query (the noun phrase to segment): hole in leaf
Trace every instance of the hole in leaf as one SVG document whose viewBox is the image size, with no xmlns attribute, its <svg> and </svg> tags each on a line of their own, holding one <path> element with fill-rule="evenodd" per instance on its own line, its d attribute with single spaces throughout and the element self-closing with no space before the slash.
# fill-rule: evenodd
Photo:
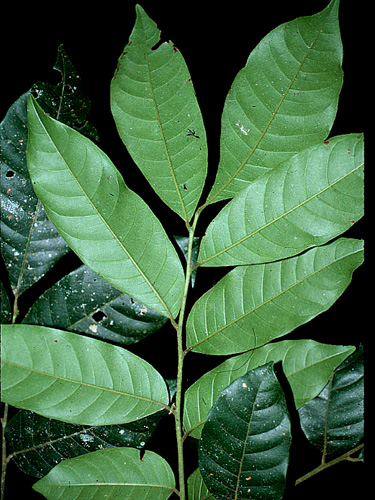
<svg viewBox="0 0 375 500">
<path fill-rule="evenodd" d="M 96 311 L 92 316 L 93 320 L 94 320 L 98 323 L 99 323 L 105 319 L 107 319 L 107 315 L 102 311 L 98 310 L 100 311 Z"/>
<path fill-rule="evenodd" d="M 10 170 L 6 172 L 6 177 L 8 178 L 12 178 L 15 174 L 15 172 L 11 170 Z"/>
</svg>

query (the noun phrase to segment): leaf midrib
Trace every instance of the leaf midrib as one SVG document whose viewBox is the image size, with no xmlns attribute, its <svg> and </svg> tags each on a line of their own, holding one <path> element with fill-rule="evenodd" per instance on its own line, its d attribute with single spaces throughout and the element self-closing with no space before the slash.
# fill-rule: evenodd
<svg viewBox="0 0 375 500">
<path fill-rule="evenodd" d="M 363 162 L 356 167 L 339 178 L 324 188 L 314 194 L 308 198 L 271 220 L 254 231 L 248 234 L 225 248 L 205 259 L 196 263 L 197 267 L 205 264 L 211 260 L 243 243 L 243 242 L 277 222 L 300 208 L 333 187 L 335 185 L 354 173 L 358 170 L 364 166 Z"/>
</svg>

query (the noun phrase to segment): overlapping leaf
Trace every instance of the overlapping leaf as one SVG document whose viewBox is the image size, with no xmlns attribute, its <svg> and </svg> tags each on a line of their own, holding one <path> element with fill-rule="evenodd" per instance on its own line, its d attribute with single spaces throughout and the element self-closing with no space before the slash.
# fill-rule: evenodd
<svg viewBox="0 0 375 500">
<path fill-rule="evenodd" d="M 237 378 L 257 367 L 270 362 L 276 363 L 282 361 L 283 370 L 292 390 L 295 404 L 297 408 L 318 395 L 329 379 L 334 369 L 356 349 L 350 346 L 339 346 L 323 344 L 310 340 L 285 340 L 268 344 L 257 349 L 232 357 L 204 375 L 187 389 L 185 396 L 184 417 L 184 428 L 192 437 L 199 438 L 207 415 L 217 397 L 223 389 L 229 385 Z"/>
<path fill-rule="evenodd" d="M 33 411 L 47 417 L 83 425 L 106 425 L 130 422 L 155 413 L 166 407 L 169 400 L 168 389 L 160 374 L 144 360 L 122 348 L 94 339 L 71 333 L 40 326 L 18 325 L 2 325 L 2 400 L 16 407 Z"/>
<path fill-rule="evenodd" d="M 311 443 L 321 451 L 328 455 L 335 453 L 344 453 L 358 444 L 364 436 L 364 362 L 363 349 L 362 347 L 354 353 L 338 367 L 332 375 L 330 380 L 318 396 L 305 404 L 298 410 L 302 429 Z"/>
<path fill-rule="evenodd" d="M 38 324 L 87 334 L 121 344 L 130 344 L 141 340 L 164 325 L 168 321 L 166 317 L 152 310 L 118 290 L 103 280 L 86 266 L 82 266 L 66 276 L 47 291 L 34 303 L 22 321 L 27 324 Z"/>
<path fill-rule="evenodd" d="M 187 344 L 194 351 L 206 354 L 220 355 L 243 352 L 266 343 L 292 331 L 298 326 L 305 323 L 326 310 L 336 301 L 350 283 L 354 270 L 361 265 L 363 258 L 363 241 L 341 238 L 328 245 L 311 249 L 299 256 L 275 262 L 250 266 L 239 266 L 230 272 L 194 304 L 187 321 Z"/>
<path fill-rule="evenodd" d="M 167 500 L 175 489 L 175 480 L 171 468 L 163 458 L 151 451 L 147 451 L 140 461 L 139 451 L 131 448 L 113 448 L 95 452 L 74 459 L 61 462 L 45 477 L 36 483 L 33 488 L 50 500 L 57 500 L 62 498 L 69 500 L 80 498 L 87 500 L 97 500 L 105 498 L 120 498 L 124 500 L 137 500 L 149 498 L 153 500 Z"/>
<path fill-rule="evenodd" d="M 72 424 L 43 417 L 30 411 L 20 410 L 8 423 L 6 429 L 6 440 L 11 452 L 10 457 L 24 473 L 40 478 L 44 477 L 47 473 L 61 461 L 110 447 L 124 447 L 143 448 L 152 434 L 163 415 L 162 411 L 134 422 L 120 425 L 92 426 L 85 426 Z"/>
<path fill-rule="evenodd" d="M 128 188 L 120 174 L 105 154 L 92 142 L 74 130 L 46 116 L 31 96 L 28 108 L 29 124 L 28 165 L 34 188 L 51 221 L 83 262 L 102 278 L 120 290 L 165 316 L 176 316 L 179 310 L 184 284 L 183 270 L 176 252 L 159 221 L 141 198 Z"/>
<path fill-rule="evenodd" d="M 268 262 L 296 255 L 310 247 L 323 244 L 344 232 L 363 216 L 364 207 L 363 168 L 363 136 L 356 134 L 336 137 L 309 148 L 283 163 L 252 183 L 231 201 L 210 224 L 202 241 L 198 259 L 203 266 L 225 266 Z"/>
<path fill-rule="evenodd" d="M 208 491 L 207 487 L 204 482 L 198 467 L 189 477 L 187 481 L 188 493 L 188 500 L 216 500 L 212 496 Z"/>
<path fill-rule="evenodd" d="M 273 364 L 270 363 L 254 369 L 237 379 L 219 395 L 208 415 L 203 429 L 199 452 L 199 466 L 204 482 L 213 496 L 225 500 L 240 500 L 254 497 L 261 500 L 278 500 L 282 498 L 286 483 L 286 475 L 289 459 L 289 450 L 291 439 L 290 419 L 283 391 L 273 371 Z"/>
<path fill-rule="evenodd" d="M 216 179 L 209 198 L 211 202 L 232 197 L 260 175 L 302 150 L 325 139 L 328 135 L 336 114 L 338 98 L 342 85 L 342 49 L 338 20 L 338 0 L 332 0 L 328 7 L 316 15 L 298 18 L 282 25 L 270 32 L 251 53 L 244 68 L 237 75 L 228 94 L 223 111 L 220 154 L 220 162 Z"/>
<path fill-rule="evenodd" d="M 118 131 L 130 154 L 155 191 L 165 203 L 185 220 L 191 219 L 202 192 L 207 170 L 207 149 L 205 129 L 189 72 L 181 52 L 170 42 L 166 42 L 156 47 L 160 40 L 160 33 L 156 25 L 139 5 L 136 6 L 137 18 L 128 43 L 122 54 L 114 77 L 111 83 L 111 107 Z"/>
</svg>

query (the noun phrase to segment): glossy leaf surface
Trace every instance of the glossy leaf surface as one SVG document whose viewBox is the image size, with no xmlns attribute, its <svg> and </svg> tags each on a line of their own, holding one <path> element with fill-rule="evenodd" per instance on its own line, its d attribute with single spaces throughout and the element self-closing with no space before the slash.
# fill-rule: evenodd
<svg viewBox="0 0 375 500">
<path fill-rule="evenodd" d="M 313 445 L 321 451 L 325 451 L 326 455 L 337 453 L 344 453 L 358 444 L 364 436 L 364 361 L 363 348 L 354 353 L 337 368 L 327 384 L 319 395 L 299 408 L 299 414 L 301 426 L 306 436 Z"/>
<path fill-rule="evenodd" d="M 0 157 L 1 195 L 1 210 L 0 214 L 1 228 L 1 252 L 6 266 L 13 291 L 16 296 L 20 295 L 43 276 L 61 257 L 69 251 L 69 247 L 61 237 L 48 219 L 42 205 L 34 193 L 26 163 L 26 152 L 28 137 L 27 112 L 27 100 L 30 93 L 26 92 L 10 108 L 0 126 L 1 153 Z"/>
<path fill-rule="evenodd" d="M 41 326 L 17 325 L 2 325 L 2 400 L 18 408 L 27 409 L 48 417 L 71 423 L 87 425 L 106 425 L 130 422 L 155 413 L 167 405 L 169 400 L 168 389 L 160 374 L 144 360 L 122 348 L 97 340 L 75 334 Z"/>
<path fill-rule="evenodd" d="M 72 129 L 46 116 L 31 97 L 28 108 L 30 134 L 27 154 L 28 165 L 34 188 L 50 219 L 70 246 L 85 264 L 101 277 L 120 290 L 166 316 L 176 316 L 180 306 L 184 283 L 182 266 L 174 248 L 158 220 L 143 200 L 126 186 L 122 177 L 106 155 L 91 141 Z"/>
<path fill-rule="evenodd" d="M 208 415 L 203 429 L 199 452 L 199 466 L 203 479 L 211 494 L 216 498 L 232 500 L 240 500 L 254 497 L 261 500 L 281 500 L 285 488 L 291 438 L 290 421 L 284 394 L 270 363 L 254 369 L 236 380 L 219 395 Z"/>
<path fill-rule="evenodd" d="M 160 33 L 156 25 L 139 5 L 136 6 L 137 18 L 128 43 L 119 60 L 118 66 L 111 84 L 111 107 L 118 131 L 130 154 L 155 191 L 166 204 L 186 221 L 191 219 L 202 192 L 207 170 L 207 149 L 205 129 L 189 72 L 181 52 L 170 42 L 165 42 L 156 47 L 160 40 Z"/>
<path fill-rule="evenodd" d="M 342 85 L 342 47 L 338 19 L 338 0 L 334 0 L 321 12 L 312 16 L 301 17 L 281 25 L 266 35 L 250 55 L 245 66 L 237 75 L 227 96 L 222 117 L 220 161 L 216 180 L 209 197 L 212 202 L 232 197 L 258 177 L 300 151 L 323 140 L 328 136 L 336 114 L 338 98 Z"/>
<path fill-rule="evenodd" d="M 88 334 L 92 336 L 122 344 L 131 344 L 139 341 L 163 326 L 168 319 L 152 310 L 123 293 L 104 281 L 86 266 L 82 266 L 63 278 L 40 297 L 32 306 L 22 321 L 27 324 L 38 324 Z"/>
<path fill-rule="evenodd" d="M 152 434 L 163 415 L 163 411 L 137 421 L 122 425 L 88 426 L 77 425 L 47 418 L 32 412 L 21 409 L 8 423 L 6 429 L 6 440 L 11 452 L 11 458 L 24 473 L 40 478 L 44 477 L 56 464 L 66 459 L 70 459 L 92 452 L 111 447 L 124 447 L 143 448 Z"/>
<path fill-rule="evenodd" d="M 257 367 L 270 362 L 276 363 L 281 361 L 284 373 L 291 387 L 296 408 L 300 407 L 305 403 L 318 395 L 329 379 L 334 369 L 353 352 L 355 348 L 351 346 L 339 346 L 323 344 L 310 340 L 285 340 L 268 344 L 256 349 L 231 358 L 205 374 L 187 389 L 185 396 L 184 419 L 184 427 L 192 437 L 199 438 L 207 415 L 214 402 L 222 390 L 233 382 L 238 377 Z"/>
<path fill-rule="evenodd" d="M 290 332 L 326 310 L 336 301 L 350 283 L 354 271 L 363 262 L 363 242 L 359 240 L 341 238 L 328 245 L 311 249 L 299 256 L 275 262 L 250 266 L 239 266 L 230 272 L 194 304 L 187 321 L 187 343 L 194 351 L 206 354 L 222 355 L 242 352 L 264 344 Z"/>
<path fill-rule="evenodd" d="M 252 183 L 232 200 L 211 223 L 202 241 L 198 259 L 203 266 L 223 266 L 262 263 L 286 258 L 297 254 L 311 247 L 323 244 L 344 232 L 363 216 L 364 207 L 363 167 L 364 163 L 363 136 L 356 134 L 336 137 L 309 148 L 283 163 Z"/>
<path fill-rule="evenodd" d="M 152 451 L 147 451 L 141 461 L 139 451 L 131 448 L 114 448 L 100 451 L 62 462 L 53 469 L 47 476 L 36 483 L 33 488 L 40 493 L 44 495 L 47 500 L 57 500 L 63 498 L 67 500 L 75 500 L 80 497 L 89 500 L 97 500 L 107 498 L 117 498 L 123 500 L 138 500 L 142 499 L 167 500 L 174 490 L 175 482 L 172 470 L 164 459 Z"/>
</svg>

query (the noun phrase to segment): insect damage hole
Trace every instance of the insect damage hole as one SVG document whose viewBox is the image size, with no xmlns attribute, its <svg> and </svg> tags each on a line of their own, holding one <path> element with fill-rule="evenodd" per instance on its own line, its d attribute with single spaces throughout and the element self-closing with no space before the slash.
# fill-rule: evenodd
<svg viewBox="0 0 375 500">
<path fill-rule="evenodd" d="M 97 323 L 101 323 L 104 319 L 107 319 L 107 316 L 103 311 L 99 310 L 92 315 L 92 319 L 96 321 Z"/>
</svg>

